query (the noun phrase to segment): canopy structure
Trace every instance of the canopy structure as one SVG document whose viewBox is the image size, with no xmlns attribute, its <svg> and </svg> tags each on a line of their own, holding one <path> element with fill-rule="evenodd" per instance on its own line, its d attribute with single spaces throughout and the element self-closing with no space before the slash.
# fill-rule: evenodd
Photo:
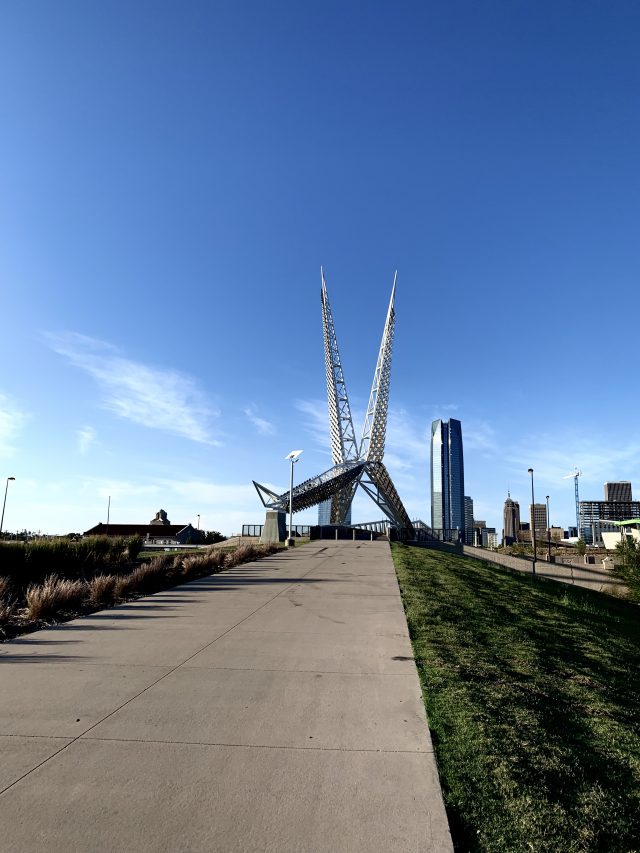
<svg viewBox="0 0 640 853">
<path fill-rule="evenodd" d="M 332 315 L 329 302 L 324 274 L 321 269 L 321 296 L 330 437 L 333 467 L 321 474 L 299 484 L 293 489 L 292 508 L 294 513 L 331 499 L 331 524 L 344 524 L 356 490 L 360 485 L 395 527 L 412 529 L 411 521 L 383 462 L 387 422 L 395 316 L 394 306 L 397 272 L 394 280 L 379 352 L 360 440 L 356 437 Z M 253 481 L 264 507 L 286 511 L 289 506 L 289 491 L 279 495 Z"/>
</svg>

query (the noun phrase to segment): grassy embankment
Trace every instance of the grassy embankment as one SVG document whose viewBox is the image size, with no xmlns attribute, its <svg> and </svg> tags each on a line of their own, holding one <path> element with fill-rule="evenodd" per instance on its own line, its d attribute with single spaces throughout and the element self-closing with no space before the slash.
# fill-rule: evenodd
<svg viewBox="0 0 640 853">
<path fill-rule="evenodd" d="M 408 621 L 456 849 L 462 851 L 564 851 L 603 851 L 623 853 L 640 850 L 640 615 L 639 606 L 590 591 L 512 573 L 465 557 L 393 544 L 392 549 Z"/>
</svg>

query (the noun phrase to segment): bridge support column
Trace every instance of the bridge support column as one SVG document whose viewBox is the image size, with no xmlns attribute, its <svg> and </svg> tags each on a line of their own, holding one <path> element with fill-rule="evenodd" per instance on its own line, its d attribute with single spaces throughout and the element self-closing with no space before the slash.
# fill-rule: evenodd
<svg viewBox="0 0 640 853">
<path fill-rule="evenodd" d="M 287 535 L 286 520 L 286 514 L 284 511 L 268 509 L 266 512 L 265 522 L 260 539 L 260 544 L 270 544 L 285 541 Z"/>
</svg>

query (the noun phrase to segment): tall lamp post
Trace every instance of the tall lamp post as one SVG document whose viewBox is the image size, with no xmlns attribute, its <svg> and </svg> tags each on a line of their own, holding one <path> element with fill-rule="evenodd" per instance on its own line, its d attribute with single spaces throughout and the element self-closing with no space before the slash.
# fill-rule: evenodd
<svg viewBox="0 0 640 853">
<path fill-rule="evenodd" d="M 295 546 L 295 541 L 292 534 L 293 530 L 292 522 L 293 512 L 292 506 L 293 500 L 293 467 L 302 453 L 302 450 L 294 450 L 284 458 L 290 460 L 290 483 L 289 506 L 289 523 L 288 538 L 286 543 L 287 547 L 291 547 Z"/>
<path fill-rule="evenodd" d="M 4 501 L 3 502 L 2 514 L 0 520 L 0 534 L 1 536 L 3 526 L 4 518 L 6 503 L 8 487 L 9 481 L 15 481 L 15 477 L 11 476 L 7 477 L 5 489 Z"/>
<path fill-rule="evenodd" d="M 550 523 L 549 500 L 549 495 L 546 496 L 547 512 L 547 535 L 548 543 L 547 541 L 548 547 L 548 561 L 551 562 L 551 527 Z"/>
<path fill-rule="evenodd" d="M 532 573 L 535 578 L 536 575 L 536 560 L 537 554 L 536 549 L 535 526 L 535 503 L 534 492 L 533 469 L 529 467 L 528 472 L 531 478 L 531 530 L 533 549 L 533 564 Z"/>
</svg>

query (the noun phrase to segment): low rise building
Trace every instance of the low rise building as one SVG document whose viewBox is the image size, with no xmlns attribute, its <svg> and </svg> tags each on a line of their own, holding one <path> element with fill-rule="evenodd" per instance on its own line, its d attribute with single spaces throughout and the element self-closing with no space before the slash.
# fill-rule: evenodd
<svg viewBox="0 0 640 853">
<path fill-rule="evenodd" d="M 602 532 L 615 532 L 618 528 L 612 522 L 640 517 L 640 501 L 579 501 L 579 535 L 586 544 L 600 544 Z"/>
<path fill-rule="evenodd" d="M 155 518 L 146 524 L 105 524 L 101 523 L 84 532 L 83 536 L 105 535 L 111 537 L 128 537 L 137 535 L 141 536 L 146 544 L 153 545 L 180 545 L 200 542 L 204 535 L 190 524 L 171 524 L 165 511 L 161 509 L 156 514 Z"/>
</svg>

